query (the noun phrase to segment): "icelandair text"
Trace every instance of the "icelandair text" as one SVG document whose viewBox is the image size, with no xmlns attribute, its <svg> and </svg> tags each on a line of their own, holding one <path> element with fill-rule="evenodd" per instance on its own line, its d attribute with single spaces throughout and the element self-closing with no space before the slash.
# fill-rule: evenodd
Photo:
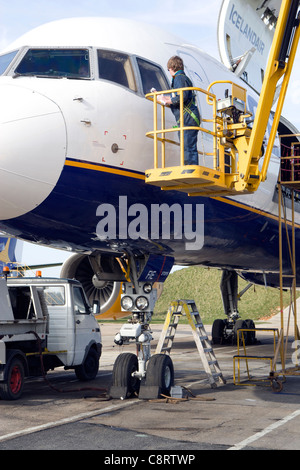
<svg viewBox="0 0 300 470">
<path fill-rule="evenodd" d="M 264 43 L 258 35 L 244 19 L 238 12 L 235 8 L 235 7 L 234 3 L 229 16 L 229 19 L 236 27 L 248 40 L 257 50 L 262 56 L 265 48 L 265 44 Z"/>
</svg>

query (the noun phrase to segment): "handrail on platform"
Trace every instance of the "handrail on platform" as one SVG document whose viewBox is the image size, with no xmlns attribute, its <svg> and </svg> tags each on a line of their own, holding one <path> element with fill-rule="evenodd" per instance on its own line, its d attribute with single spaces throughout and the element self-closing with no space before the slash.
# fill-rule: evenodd
<svg viewBox="0 0 300 470">
<path fill-rule="evenodd" d="M 180 166 L 184 166 L 184 131 L 195 129 L 213 136 L 214 141 L 213 150 L 213 169 L 225 172 L 226 162 L 220 162 L 218 147 L 218 139 L 224 136 L 223 129 L 228 126 L 224 122 L 222 115 L 224 111 L 224 107 L 218 107 L 221 100 L 217 99 L 216 95 L 210 92 L 211 87 L 218 84 L 227 84 L 231 85 L 231 93 L 229 96 L 229 107 L 233 107 L 238 103 L 243 107 L 241 121 L 245 121 L 245 119 L 253 115 L 246 109 L 246 99 L 247 93 L 246 89 L 231 81 L 225 80 L 219 80 L 211 83 L 207 90 L 196 87 L 190 87 L 151 92 L 146 95 L 146 98 L 154 103 L 154 111 L 153 116 L 154 130 L 146 133 L 146 136 L 154 139 L 154 168 L 158 169 L 158 141 L 161 141 L 161 156 L 162 154 L 161 168 L 165 168 L 165 144 L 168 143 L 176 145 L 180 145 Z M 211 118 L 204 118 L 202 116 L 200 121 L 213 124 L 213 130 L 209 130 L 202 126 L 184 126 L 184 104 L 183 93 L 186 91 L 192 91 L 195 93 L 205 94 L 207 103 L 213 107 Z M 180 125 L 170 128 L 166 128 L 166 117 L 165 108 L 170 106 L 159 101 L 158 96 L 163 95 L 171 94 L 178 93 L 180 98 Z M 166 138 L 165 133 L 180 132 L 180 143 Z M 158 128 L 158 104 L 161 108 L 161 129 Z M 232 172 L 237 171 L 235 166 Z"/>
<path fill-rule="evenodd" d="M 213 135 L 214 139 L 214 149 L 213 153 L 214 161 L 214 169 L 217 169 L 217 124 L 215 119 L 216 113 L 216 96 L 213 94 L 201 88 L 193 87 L 188 87 L 186 88 L 180 88 L 149 93 L 145 97 L 154 103 L 154 111 L 153 115 L 154 121 L 154 130 L 146 133 L 146 136 L 154 139 L 154 168 L 158 169 L 158 141 L 161 141 L 161 156 L 162 154 L 161 168 L 165 168 L 165 144 L 168 143 L 178 145 L 178 142 L 165 138 L 165 133 L 180 132 L 180 166 L 184 166 L 184 131 L 194 129 Z M 213 122 L 213 132 L 201 126 L 184 126 L 184 104 L 183 93 L 187 91 L 199 92 L 205 94 L 212 101 L 208 102 L 213 106 L 213 119 L 200 119 L 204 122 Z M 173 93 L 178 93 L 180 98 L 180 125 L 170 128 L 166 128 L 166 121 L 165 108 L 170 106 L 164 104 L 156 98 L 160 95 L 165 95 Z M 161 129 L 158 128 L 158 114 L 157 105 L 160 105 L 161 109 Z M 160 135 L 161 133 L 161 137 L 157 137 Z"/>
</svg>

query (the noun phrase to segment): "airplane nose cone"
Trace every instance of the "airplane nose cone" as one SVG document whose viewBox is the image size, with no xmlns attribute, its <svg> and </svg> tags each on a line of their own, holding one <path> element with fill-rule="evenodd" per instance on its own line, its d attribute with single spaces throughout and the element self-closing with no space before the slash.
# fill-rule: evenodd
<svg viewBox="0 0 300 470">
<path fill-rule="evenodd" d="M 44 201 L 54 188 L 63 168 L 66 154 L 66 130 L 63 116 L 58 106 L 44 95 L 20 86 L 6 85 L 1 85 L 0 90 L 0 220 L 6 220 L 20 216 L 32 210 Z"/>
</svg>

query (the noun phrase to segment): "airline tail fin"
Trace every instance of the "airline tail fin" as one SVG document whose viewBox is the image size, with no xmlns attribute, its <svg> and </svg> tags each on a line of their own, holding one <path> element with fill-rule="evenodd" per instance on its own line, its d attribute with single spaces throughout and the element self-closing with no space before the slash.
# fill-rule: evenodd
<svg viewBox="0 0 300 470">
<path fill-rule="evenodd" d="M 14 238 L 6 237 L 3 234 L 0 238 L 0 274 L 2 274 L 4 266 L 8 266 L 10 270 L 13 270 L 16 264 L 21 262 L 21 257 L 23 245 L 23 242 L 18 240 Z"/>
<path fill-rule="evenodd" d="M 240 77 L 260 94 L 261 90 L 268 58 L 281 5 L 281 0 L 238 0 L 224 0 L 220 9 L 218 25 L 218 41 L 220 56 L 223 63 L 239 77 Z"/>
</svg>

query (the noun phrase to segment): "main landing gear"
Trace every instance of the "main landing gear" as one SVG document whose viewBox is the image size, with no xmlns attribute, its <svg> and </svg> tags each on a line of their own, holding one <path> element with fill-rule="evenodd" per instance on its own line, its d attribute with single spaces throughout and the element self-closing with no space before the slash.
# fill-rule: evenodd
<svg viewBox="0 0 300 470">
<path fill-rule="evenodd" d="M 157 297 L 157 291 L 154 287 L 154 282 L 164 282 L 173 266 L 173 258 L 152 255 L 145 257 L 136 257 L 132 256 L 128 257 L 127 274 L 127 282 L 123 282 L 123 292 L 121 298 L 121 304 L 122 310 L 131 313 L 131 318 L 121 328 L 114 340 L 117 345 L 124 345 L 135 344 L 137 354 L 126 352 L 119 355 L 114 364 L 112 382 L 110 397 L 124 399 L 137 396 L 142 399 L 159 398 L 161 394 L 169 395 L 174 382 L 174 370 L 172 360 L 168 355 L 160 354 L 151 355 L 151 342 L 153 338 L 150 326 L 153 310 Z"/>
<path fill-rule="evenodd" d="M 220 287 L 223 303 L 224 311 L 227 317 L 228 318 L 215 320 L 212 327 L 212 342 L 215 344 L 237 344 L 238 337 L 242 340 L 242 333 L 238 331 L 241 329 L 246 329 L 250 330 L 255 329 L 255 323 L 251 319 L 242 320 L 238 312 L 238 308 L 237 304 L 238 300 L 238 274 L 234 271 L 223 270 Z M 256 343 L 256 338 L 255 331 L 248 331 L 243 333 L 244 340 L 246 345 L 250 345 Z M 244 291 L 250 287 L 250 284 Z"/>
</svg>

